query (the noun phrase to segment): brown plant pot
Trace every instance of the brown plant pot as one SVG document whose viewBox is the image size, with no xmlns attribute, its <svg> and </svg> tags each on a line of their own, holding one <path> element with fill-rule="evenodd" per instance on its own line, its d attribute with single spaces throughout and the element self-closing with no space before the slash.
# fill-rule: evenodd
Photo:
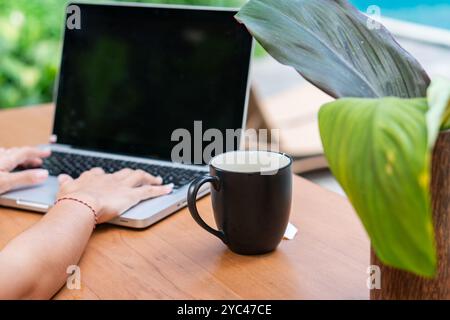
<svg viewBox="0 0 450 320">
<path fill-rule="evenodd" d="M 371 249 L 371 264 L 380 266 L 381 272 L 381 289 L 372 289 L 369 297 L 373 300 L 378 300 L 399 299 L 403 300 L 410 299 L 450 299 L 450 219 L 449 215 L 450 209 L 450 130 L 440 133 L 434 149 L 432 163 L 431 193 L 432 197 L 433 221 L 435 233 L 438 257 L 438 265 L 437 274 L 434 279 L 429 279 L 417 276 L 413 274 L 383 265 Z"/>
</svg>

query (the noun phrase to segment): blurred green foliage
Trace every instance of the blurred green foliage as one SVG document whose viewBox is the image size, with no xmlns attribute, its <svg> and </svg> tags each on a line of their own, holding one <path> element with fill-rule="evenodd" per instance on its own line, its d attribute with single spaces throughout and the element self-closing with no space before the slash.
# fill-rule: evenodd
<svg viewBox="0 0 450 320">
<path fill-rule="evenodd" d="M 52 101 L 54 83 L 58 70 L 61 46 L 61 37 L 65 14 L 65 7 L 69 0 L 0 0 L 0 108 L 4 108 L 48 102 Z M 246 0 L 118 0 L 124 2 L 134 2 L 203 5 L 240 7 Z M 90 2 L 106 2 L 102 0 L 93 0 Z"/>
</svg>

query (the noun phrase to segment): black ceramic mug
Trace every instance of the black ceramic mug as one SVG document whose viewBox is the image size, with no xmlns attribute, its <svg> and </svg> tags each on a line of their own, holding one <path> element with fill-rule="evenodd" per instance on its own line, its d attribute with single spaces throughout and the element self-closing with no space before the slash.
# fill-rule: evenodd
<svg viewBox="0 0 450 320">
<path fill-rule="evenodd" d="M 266 253 L 276 249 L 283 237 L 289 221 L 292 193 L 292 161 L 290 157 L 281 153 L 262 151 L 235 151 L 222 154 L 212 159 L 210 163 L 210 174 L 198 178 L 191 183 L 188 193 L 188 206 L 191 214 L 195 221 L 207 231 L 219 238 L 235 253 L 249 255 Z M 209 182 L 212 186 L 211 191 L 212 204 L 215 220 L 218 230 L 214 229 L 205 223 L 198 213 L 196 205 L 197 194 L 202 185 Z"/>
</svg>

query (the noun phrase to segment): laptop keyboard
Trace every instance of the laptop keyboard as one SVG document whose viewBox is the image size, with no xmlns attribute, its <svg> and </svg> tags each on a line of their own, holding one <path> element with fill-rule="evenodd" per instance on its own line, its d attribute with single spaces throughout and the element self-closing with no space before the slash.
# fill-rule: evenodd
<svg viewBox="0 0 450 320">
<path fill-rule="evenodd" d="M 136 170 L 139 169 L 147 172 L 155 176 L 162 176 L 164 184 L 168 184 L 173 183 L 175 190 L 187 184 L 197 177 L 206 173 L 204 171 L 196 170 L 192 170 L 181 168 L 176 168 L 165 166 L 128 161 L 82 155 L 78 154 L 64 153 L 53 151 L 51 157 L 45 159 L 42 167 L 48 170 L 51 176 L 57 176 L 60 174 L 66 174 L 74 178 L 78 178 L 82 173 L 93 168 L 98 167 L 102 168 L 106 173 L 113 173 L 122 169 L 127 168 Z"/>
</svg>

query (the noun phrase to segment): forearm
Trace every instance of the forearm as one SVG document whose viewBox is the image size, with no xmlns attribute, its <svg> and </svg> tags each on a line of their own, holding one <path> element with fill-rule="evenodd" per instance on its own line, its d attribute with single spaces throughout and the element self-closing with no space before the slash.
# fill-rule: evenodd
<svg viewBox="0 0 450 320">
<path fill-rule="evenodd" d="M 0 298 L 20 298 L 47 299 L 52 297 L 65 283 L 67 276 L 66 270 L 68 266 L 77 264 L 86 246 L 93 229 L 94 223 L 93 213 L 85 205 L 72 201 L 63 201 L 49 211 L 39 222 L 10 242 L 0 253 Z"/>
</svg>

